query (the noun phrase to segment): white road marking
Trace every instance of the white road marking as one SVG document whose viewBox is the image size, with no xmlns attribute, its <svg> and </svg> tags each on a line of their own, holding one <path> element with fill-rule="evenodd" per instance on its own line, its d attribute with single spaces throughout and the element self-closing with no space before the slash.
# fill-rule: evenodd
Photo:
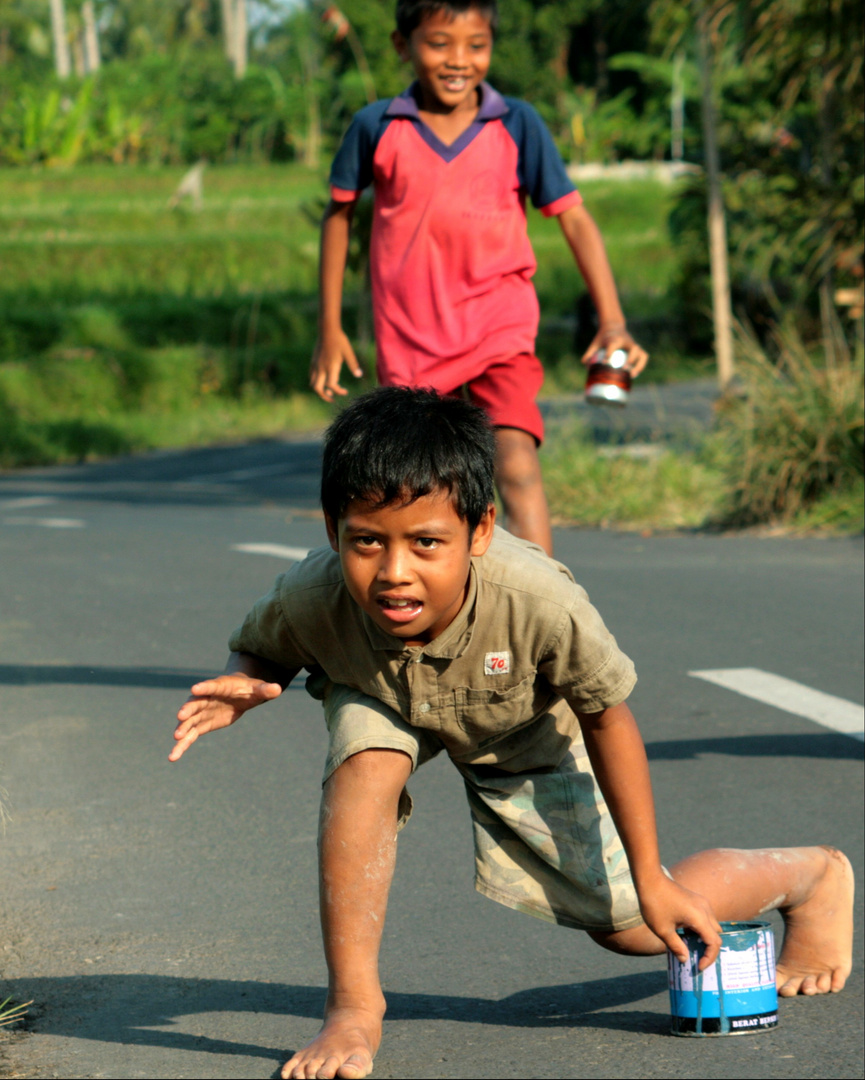
<svg viewBox="0 0 865 1080">
<path fill-rule="evenodd" d="M 310 549 L 295 547 L 272 543 L 248 543 L 231 545 L 232 550 L 247 553 L 269 555 L 294 561 L 302 561 L 309 553 Z"/>
<path fill-rule="evenodd" d="M 11 517 L 3 519 L 3 524 L 21 526 L 34 526 L 59 529 L 72 529 L 85 527 L 85 523 L 82 519 L 64 518 Z"/>
<path fill-rule="evenodd" d="M 43 496 L 33 496 L 11 499 L 0 502 L 0 512 L 5 512 L 13 510 L 23 509 L 51 504 L 57 501 L 55 498 Z"/>
<path fill-rule="evenodd" d="M 687 674 L 699 678 L 805 718 L 859 740 L 865 740 L 865 708 L 855 703 L 814 689 L 789 679 L 753 668 L 692 671 Z"/>
<path fill-rule="evenodd" d="M 276 475 L 290 472 L 288 464 L 284 463 L 251 468 L 203 474 L 186 478 L 181 483 L 193 484 L 215 482 L 226 480 L 233 481 L 252 479 L 261 476 Z"/>
</svg>

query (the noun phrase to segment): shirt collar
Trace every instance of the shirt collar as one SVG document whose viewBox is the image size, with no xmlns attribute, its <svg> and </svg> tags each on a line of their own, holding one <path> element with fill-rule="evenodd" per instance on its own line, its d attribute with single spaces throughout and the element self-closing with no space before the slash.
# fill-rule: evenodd
<svg viewBox="0 0 865 1080">
<path fill-rule="evenodd" d="M 481 100 L 479 110 L 474 122 L 481 122 L 499 118 L 509 112 L 509 107 L 502 95 L 497 92 L 490 84 L 484 81 L 480 84 Z M 415 93 L 418 84 L 416 80 L 400 95 L 393 98 L 385 112 L 385 116 L 420 119 L 419 109 Z"/>
<path fill-rule="evenodd" d="M 467 594 L 462 607 L 448 627 L 430 643 L 424 646 L 421 650 L 425 656 L 438 659 L 455 659 L 461 655 L 469 645 L 477 618 L 477 602 L 480 590 L 481 576 L 478 560 L 474 558 L 471 560 Z M 408 651 L 402 640 L 381 629 L 366 613 L 362 611 L 362 621 L 370 644 L 374 651 L 404 652 Z"/>
</svg>

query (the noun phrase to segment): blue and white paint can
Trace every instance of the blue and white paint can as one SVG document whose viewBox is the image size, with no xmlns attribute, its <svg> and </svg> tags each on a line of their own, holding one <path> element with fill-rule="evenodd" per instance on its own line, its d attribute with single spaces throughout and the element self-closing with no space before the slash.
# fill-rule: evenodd
<svg viewBox="0 0 865 1080">
<path fill-rule="evenodd" d="M 778 1022 L 774 939 L 770 924 L 762 922 L 722 922 L 722 943 L 720 953 L 714 964 L 701 973 L 698 966 L 706 946 L 694 932 L 679 930 L 688 948 L 689 958 L 685 964 L 668 951 L 668 964 L 672 1025 L 671 1030 L 675 1035 L 698 1036 L 749 1034 L 776 1027 Z"/>
</svg>

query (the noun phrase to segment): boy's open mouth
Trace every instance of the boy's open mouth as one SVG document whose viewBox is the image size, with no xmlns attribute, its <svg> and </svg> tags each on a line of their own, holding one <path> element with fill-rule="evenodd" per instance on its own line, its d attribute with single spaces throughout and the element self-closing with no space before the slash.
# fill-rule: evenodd
<svg viewBox="0 0 865 1080">
<path fill-rule="evenodd" d="M 459 92 L 465 89 L 468 82 L 468 79 L 464 76 L 449 76 L 451 77 L 446 77 L 442 80 L 446 89 L 452 92 Z"/>
<path fill-rule="evenodd" d="M 417 617 L 422 610 L 423 606 L 422 602 L 413 597 L 380 597 L 376 601 L 381 611 L 389 621 L 396 623 L 403 623 L 408 622 Z"/>
</svg>

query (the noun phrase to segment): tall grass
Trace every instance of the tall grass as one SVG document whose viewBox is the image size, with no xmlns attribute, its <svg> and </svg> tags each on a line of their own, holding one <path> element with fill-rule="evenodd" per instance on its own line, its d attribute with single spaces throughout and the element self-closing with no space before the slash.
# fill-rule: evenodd
<svg viewBox="0 0 865 1080">
<path fill-rule="evenodd" d="M 775 521 L 787 524 L 812 517 L 819 503 L 825 516 L 831 504 L 849 518 L 850 497 L 861 500 L 865 422 L 863 415 L 863 356 L 853 355 L 837 322 L 819 348 L 808 348 L 794 328 L 781 326 L 774 333 L 775 356 L 770 356 L 749 331 L 740 330 L 737 364 L 743 392 L 726 400 L 720 413 L 714 444 L 730 482 L 729 504 L 724 523 L 740 526 Z"/>
</svg>

